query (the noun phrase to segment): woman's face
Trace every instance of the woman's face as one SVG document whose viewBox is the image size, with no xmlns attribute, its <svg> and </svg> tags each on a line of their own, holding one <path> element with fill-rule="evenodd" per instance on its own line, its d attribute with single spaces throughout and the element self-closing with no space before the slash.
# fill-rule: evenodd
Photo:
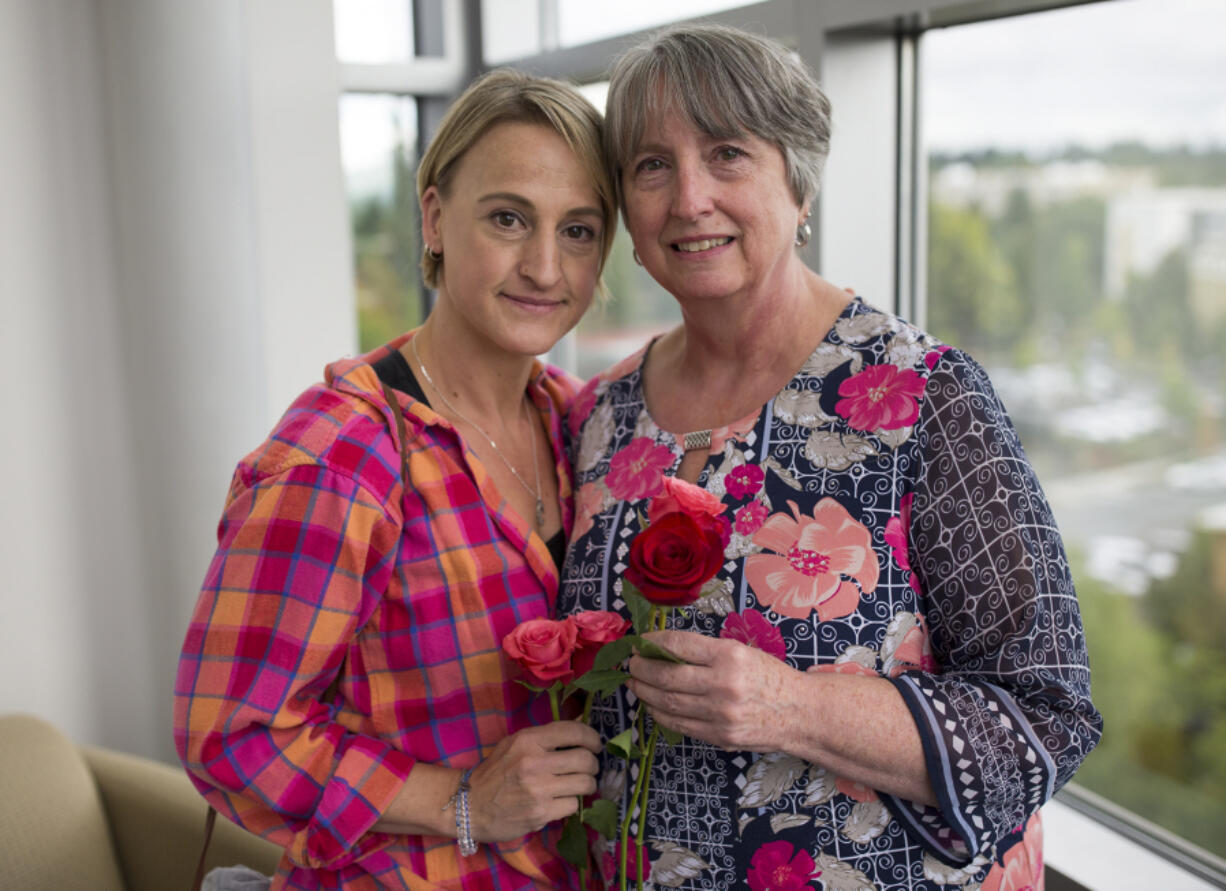
<svg viewBox="0 0 1226 891">
<path fill-rule="evenodd" d="M 797 227 L 803 217 L 787 184 L 783 155 L 775 145 L 751 135 L 735 138 L 713 138 L 698 130 L 687 118 L 675 111 L 647 124 L 641 144 L 622 174 L 627 226 L 642 263 L 657 281 L 683 303 L 698 299 L 753 294 L 781 283 L 784 270 L 795 260 L 794 244 Z"/>
<path fill-rule="evenodd" d="M 427 246 L 444 254 L 439 281 L 439 308 L 464 328 L 479 348 L 521 355 L 538 355 L 547 351 L 576 324 L 591 302 L 600 264 L 603 222 L 600 200 L 590 177 L 560 135 L 547 126 L 524 123 L 502 123 L 491 128 L 457 162 L 445 197 L 433 185 L 422 195 L 423 231 Z"/>
</svg>

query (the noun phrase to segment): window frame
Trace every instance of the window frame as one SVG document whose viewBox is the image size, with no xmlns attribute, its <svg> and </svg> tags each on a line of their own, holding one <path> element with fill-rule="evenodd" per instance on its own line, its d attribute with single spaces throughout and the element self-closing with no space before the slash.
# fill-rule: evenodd
<svg viewBox="0 0 1226 891">
<path fill-rule="evenodd" d="M 886 251 L 893 259 L 890 292 L 874 302 L 923 326 L 926 320 L 927 174 L 920 109 L 920 67 L 926 30 L 1110 0 L 823 0 L 767 0 L 703 16 L 702 20 L 749 28 L 783 42 L 816 67 L 825 79 L 824 67 L 836 63 L 839 45 L 852 41 L 889 47 L 893 61 L 892 130 L 884 135 L 893 161 L 888 180 L 893 199 L 886 210 L 875 210 L 872 251 Z M 1110 846 L 1120 840 L 1150 853 L 1129 863 L 1130 887 L 1226 887 L 1226 861 L 1071 782 L 1049 804 L 1055 822 L 1089 836 L 1102 829 L 1111 841 L 1100 845 L 1078 843 L 1047 861 L 1054 868 L 1090 888 L 1117 851 Z M 414 4 L 415 23 L 430 15 L 441 30 L 441 57 L 419 57 L 399 65 L 341 64 L 341 92 L 368 92 L 412 95 L 419 100 L 419 134 L 424 146 L 448 103 L 474 75 L 488 68 L 482 54 L 480 0 L 405 0 Z M 590 83 L 604 79 L 617 53 L 655 29 L 646 29 L 574 46 L 557 47 L 557 0 L 537 0 L 543 51 L 498 63 L 573 82 Z M 815 234 L 805 259 L 818 270 L 838 239 L 827 216 L 837 211 L 824 188 L 814 208 Z M 851 156 L 869 149 L 865 131 L 836 134 L 836 147 Z M 864 108 L 883 99 L 879 89 L 865 98 Z M 852 180 L 851 192 L 866 184 Z M 852 145 L 837 142 L 850 136 Z M 832 150 L 832 166 L 840 161 Z"/>
</svg>

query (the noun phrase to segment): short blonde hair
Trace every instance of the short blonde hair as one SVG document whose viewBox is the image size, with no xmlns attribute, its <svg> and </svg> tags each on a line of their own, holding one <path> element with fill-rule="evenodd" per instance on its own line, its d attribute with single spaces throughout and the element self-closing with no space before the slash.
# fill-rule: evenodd
<svg viewBox="0 0 1226 891">
<path fill-rule="evenodd" d="M 591 179 L 599 198 L 603 222 L 600 268 L 604 266 L 616 232 L 617 206 L 603 151 L 603 121 L 594 106 L 571 86 L 553 79 L 530 75 L 510 69 L 496 69 L 476 79 L 452 105 L 443 118 L 418 167 L 416 184 L 419 203 L 427 189 L 434 185 L 445 198 L 458 161 L 493 126 L 503 123 L 532 123 L 550 127 L 563 138 Z M 424 281 L 430 288 L 436 288 L 442 259 L 433 257 L 423 244 L 421 267 Z"/>
</svg>

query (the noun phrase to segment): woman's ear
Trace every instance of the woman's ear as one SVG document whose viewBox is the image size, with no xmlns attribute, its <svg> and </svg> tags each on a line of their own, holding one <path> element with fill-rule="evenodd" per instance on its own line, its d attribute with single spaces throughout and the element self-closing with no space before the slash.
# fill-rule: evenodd
<svg viewBox="0 0 1226 891">
<path fill-rule="evenodd" d="M 427 249 L 440 254 L 444 252 L 444 246 L 442 242 L 441 225 L 442 204 L 441 199 L 437 186 L 431 184 L 423 194 L 420 203 L 422 223 L 422 232 L 423 244 Z"/>
</svg>

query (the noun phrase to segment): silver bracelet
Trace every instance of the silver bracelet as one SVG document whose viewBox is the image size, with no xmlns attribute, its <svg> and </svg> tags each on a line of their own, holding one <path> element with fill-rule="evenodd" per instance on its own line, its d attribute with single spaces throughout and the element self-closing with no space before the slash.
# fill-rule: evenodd
<svg viewBox="0 0 1226 891">
<path fill-rule="evenodd" d="M 478 849 L 477 843 L 472 839 L 469 806 L 470 778 L 474 768 L 470 767 L 463 772 L 457 790 L 443 808 L 444 812 L 448 806 L 454 805 L 455 809 L 456 832 L 459 851 L 461 855 L 467 857 L 476 853 Z"/>
</svg>

